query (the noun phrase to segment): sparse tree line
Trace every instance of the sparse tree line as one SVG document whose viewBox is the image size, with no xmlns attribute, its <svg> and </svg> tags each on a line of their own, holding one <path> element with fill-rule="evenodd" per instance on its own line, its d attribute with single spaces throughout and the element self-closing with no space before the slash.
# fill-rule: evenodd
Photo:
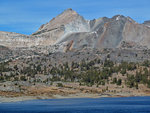
<svg viewBox="0 0 150 113">
<path fill-rule="evenodd" d="M 129 62 L 131 63 L 125 62 L 119 63 L 115 63 L 107 59 L 104 61 L 99 60 L 101 59 L 95 59 L 90 61 L 82 60 L 82 61 L 78 63 L 76 62 L 66 63 L 53 66 L 49 64 L 47 65 L 43 65 L 40 60 L 36 63 L 32 63 L 32 59 L 31 61 L 26 61 L 25 63 L 29 65 L 21 67 L 20 65 L 9 65 L 10 61 L 4 63 L 0 63 L 0 82 L 11 81 L 22 81 L 38 82 L 46 83 L 59 81 L 66 82 L 77 82 L 81 85 L 91 86 L 96 85 L 97 87 L 100 85 L 111 84 L 115 84 L 119 86 L 121 86 L 124 80 L 125 85 L 130 88 L 134 88 L 138 89 L 139 84 L 143 84 L 150 88 L 150 63 L 149 61 L 145 61 L 142 63 L 137 63 Z M 39 74 L 44 76 L 51 75 L 50 77 L 44 80 L 45 81 L 35 78 Z M 118 78 L 118 73 L 119 74 L 127 79 L 123 79 L 119 77 Z M 46 59 L 41 61 L 46 63 Z M 133 72 L 133 74 L 132 74 L 128 72 Z M 32 78 L 34 79 L 31 81 L 31 77 Z M 113 76 L 115 73 L 115 77 Z"/>
</svg>

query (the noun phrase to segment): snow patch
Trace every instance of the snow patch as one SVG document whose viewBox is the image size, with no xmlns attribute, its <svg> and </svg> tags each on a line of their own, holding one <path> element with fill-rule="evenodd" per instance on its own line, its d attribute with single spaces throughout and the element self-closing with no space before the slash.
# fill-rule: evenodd
<svg viewBox="0 0 150 113">
<path fill-rule="evenodd" d="M 117 16 L 116 19 L 117 21 L 120 20 L 120 16 Z"/>
<path fill-rule="evenodd" d="M 98 37 L 98 35 L 96 31 L 92 31 L 94 32 L 90 32 L 89 34 L 96 34 L 96 37 Z"/>
<path fill-rule="evenodd" d="M 149 25 L 145 25 L 148 27 L 150 27 Z"/>
<path fill-rule="evenodd" d="M 90 23 L 90 20 L 86 20 L 89 26 Z"/>
</svg>

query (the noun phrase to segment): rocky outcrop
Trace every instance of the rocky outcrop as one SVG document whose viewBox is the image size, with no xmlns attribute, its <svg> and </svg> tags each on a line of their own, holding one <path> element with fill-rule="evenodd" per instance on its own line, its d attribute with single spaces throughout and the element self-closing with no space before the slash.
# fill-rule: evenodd
<svg viewBox="0 0 150 113">
<path fill-rule="evenodd" d="M 44 38 L 42 39 L 37 37 L 29 36 L 21 34 L 10 32 L 4 32 L 0 31 L 0 45 L 2 45 L 10 48 L 21 47 L 28 47 L 40 45 Z"/>
</svg>

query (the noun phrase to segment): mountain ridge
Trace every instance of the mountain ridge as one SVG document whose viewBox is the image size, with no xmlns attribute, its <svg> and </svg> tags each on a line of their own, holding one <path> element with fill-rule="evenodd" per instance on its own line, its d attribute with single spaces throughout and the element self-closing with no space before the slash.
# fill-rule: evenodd
<svg viewBox="0 0 150 113">
<path fill-rule="evenodd" d="M 76 48 L 80 48 L 84 47 L 99 48 L 99 49 L 104 48 L 122 48 L 122 42 L 125 42 L 129 44 L 132 43 L 133 48 L 137 45 L 143 46 L 143 48 L 148 47 L 146 48 L 150 48 L 149 41 L 150 43 L 150 28 L 148 27 L 149 23 L 149 21 L 145 21 L 142 25 L 133 20 L 132 18 L 123 16 L 124 15 L 116 15 L 111 18 L 104 17 L 96 19 L 90 20 L 86 20 L 75 11 L 70 8 L 69 8 L 51 20 L 47 23 L 42 25 L 41 26 L 36 32 L 28 36 L 26 35 L 16 33 L 6 32 L 0 32 L 0 45 L 1 45 L 12 48 L 13 47 L 25 47 L 40 46 L 44 46 L 63 45 L 63 49 L 71 50 L 71 49 L 67 47 Z M 72 45 L 70 46 L 66 46 L 70 44 Z"/>
</svg>

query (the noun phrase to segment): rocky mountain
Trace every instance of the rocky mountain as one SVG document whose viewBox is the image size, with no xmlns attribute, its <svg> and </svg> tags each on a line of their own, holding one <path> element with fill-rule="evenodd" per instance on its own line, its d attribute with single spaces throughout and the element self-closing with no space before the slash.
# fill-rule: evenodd
<svg viewBox="0 0 150 113">
<path fill-rule="evenodd" d="M 90 31 L 88 32 L 84 32 L 74 33 L 67 35 L 65 39 L 61 42 L 71 41 L 75 42 L 71 44 L 73 44 L 73 48 L 76 48 L 84 46 L 95 48 L 118 48 L 122 47 L 122 43 L 125 42 L 133 46 L 137 46 L 138 45 L 143 47 L 144 49 L 145 47 L 149 48 L 150 36 L 150 28 L 144 25 L 136 23 L 135 21 L 128 17 L 120 16 L 122 15 L 118 15 L 111 18 L 106 18 L 106 17 L 95 20 L 89 22 L 90 26 Z"/>
<path fill-rule="evenodd" d="M 40 27 L 38 31 L 32 34 L 32 36 L 44 37 L 48 39 L 48 44 L 51 45 L 55 44 L 59 42 L 65 38 L 66 36 L 67 35 L 72 33 L 81 32 L 89 32 L 90 28 L 90 27 L 87 21 L 81 16 L 71 9 L 68 9 L 63 12 L 63 13 L 59 15 L 55 18 L 53 18 L 50 22 L 45 24 Z"/>
<path fill-rule="evenodd" d="M 38 31 L 37 31 L 31 35 L 28 36 L 20 34 L 14 33 L 4 32 L 0 32 L 0 45 L 6 46 L 9 47 L 21 47 L 42 46 L 52 46 L 59 45 L 61 48 L 61 50 L 71 50 L 77 48 L 81 48 L 85 47 L 101 49 L 102 48 L 132 48 L 141 49 L 150 48 L 150 27 L 148 27 L 150 23 L 149 21 L 144 22 L 143 24 L 139 24 L 129 17 L 126 17 L 121 15 L 117 15 L 111 18 L 103 17 L 98 19 L 90 20 L 86 20 L 76 12 L 72 9 L 68 9 L 56 17 L 51 20 L 51 21 L 41 26 Z M 58 49 L 60 49 L 59 46 Z"/>
</svg>

